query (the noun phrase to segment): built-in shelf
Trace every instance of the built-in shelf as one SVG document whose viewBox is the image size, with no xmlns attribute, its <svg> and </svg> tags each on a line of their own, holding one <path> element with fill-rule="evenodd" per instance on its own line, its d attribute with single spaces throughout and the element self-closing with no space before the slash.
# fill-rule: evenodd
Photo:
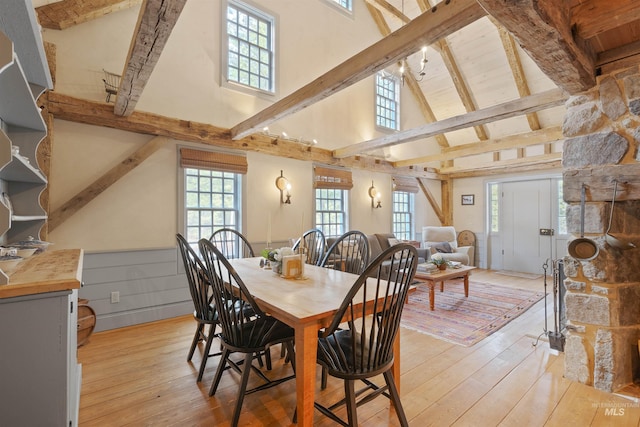
<svg viewBox="0 0 640 427">
<path fill-rule="evenodd" d="M 38 168 L 36 158 L 37 146 L 47 134 L 47 128 L 36 102 L 33 83 L 28 80 L 14 49 L 14 44 L 10 38 L 0 31 L 0 192 L 2 199 L 0 206 L 0 244 L 5 244 L 20 240 L 24 240 L 31 236 L 39 238 L 40 230 L 47 220 L 47 214 L 40 204 L 40 195 L 47 185 L 47 179 Z M 26 4 L 21 4 L 19 15 L 31 6 Z M 7 282 L 7 277 L 4 273 L 0 278 L 0 282 Z M 0 28 L 7 23 L 0 19 Z M 10 31 L 17 31 L 13 24 Z"/>
<path fill-rule="evenodd" d="M 0 179 L 7 181 L 13 181 L 46 184 L 47 180 L 42 174 L 40 170 L 35 167 L 23 156 L 14 154 L 12 161 L 0 170 Z"/>
<path fill-rule="evenodd" d="M 4 392 L 0 401 L 0 426 L 27 425 L 78 426 L 79 387 L 81 383 L 81 368 L 77 361 L 77 290 L 81 285 L 82 251 L 77 250 L 47 251 L 22 260 L 10 275 L 0 270 L 0 341 L 3 345 L 0 372 Z M 47 213 L 39 203 L 40 195 L 47 185 L 47 179 L 39 169 L 36 158 L 38 144 L 47 136 L 47 127 L 36 101 L 45 90 L 53 87 L 44 49 L 41 32 L 31 0 L 0 0 L 0 193 L 3 197 L 0 206 L 0 244 L 9 244 L 33 237 L 39 239 L 41 229 L 47 220 Z"/>
<path fill-rule="evenodd" d="M 12 215 L 11 217 L 11 221 L 16 221 L 20 222 L 27 221 L 33 221 L 46 220 L 48 216 L 44 215 L 38 216 L 17 215 Z"/>
<path fill-rule="evenodd" d="M 26 79 L 33 89 L 33 98 L 37 98 L 46 88 L 53 89 L 53 84 L 47 61 L 41 34 L 41 29 L 31 0 L 1 0 L 0 5 L 0 29 L 15 45 L 15 51 L 19 52 L 21 63 L 25 70 Z"/>
<path fill-rule="evenodd" d="M 46 132 L 46 126 L 28 83 L 17 58 L 14 52 L 14 57 L 12 62 L 6 65 L 0 74 L 0 108 L 0 116 L 3 122 L 13 125 Z M 0 43 L 6 43 L 7 39 L 5 35 Z"/>
</svg>

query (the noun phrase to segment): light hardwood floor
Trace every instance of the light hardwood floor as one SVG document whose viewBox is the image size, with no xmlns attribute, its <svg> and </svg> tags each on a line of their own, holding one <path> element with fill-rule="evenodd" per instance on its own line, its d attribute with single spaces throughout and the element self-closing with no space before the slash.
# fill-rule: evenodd
<svg viewBox="0 0 640 427">
<path fill-rule="evenodd" d="M 547 341 L 540 341 L 536 347 L 532 345 L 544 326 L 544 299 L 524 314 L 476 345 L 467 348 L 452 344 L 403 328 L 401 332 L 401 398 L 411 426 L 435 426 L 640 426 L 640 404 L 636 401 L 596 390 L 563 378 L 563 354 L 550 349 Z M 196 323 L 189 315 L 178 318 L 93 334 L 88 345 L 79 349 L 79 360 L 84 367 L 80 407 L 80 426 L 227 426 L 233 410 L 239 377 L 233 372 L 226 372 L 215 397 L 207 396 L 219 358 L 211 358 L 201 384 L 196 382 L 202 346 L 190 363 L 185 361 Z M 290 426 L 295 403 L 295 383 L 290 381 L 277 387 L 245 397 L 240 423 L 244 426 Z M 394 412 L 388 410 L 389 400 L 379 398 L 359 408 L 358 413 L 361 426 L 398 425 Z M 478 269 L 471 280 L 543 290 L 543 278 L 533 280 L 502 275 Z M 328 389 L 317 393 L 318 401 L 334 402 L 344 392 L 340 382 L 330 379 Z M 279 359 L 279 347 L 273 350 L 273 376 L 290 372 L 290 366 Z M 315 425 L 328 426 L 334 425 L 316 411 Z"/>
</svg>

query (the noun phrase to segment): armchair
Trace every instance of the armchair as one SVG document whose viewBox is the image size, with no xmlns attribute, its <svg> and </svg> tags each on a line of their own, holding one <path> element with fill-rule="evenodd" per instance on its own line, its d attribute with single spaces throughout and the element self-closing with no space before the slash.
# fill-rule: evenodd
<svg viewBox="0 0 640 427">
<path fill-rule="evenodd" d="M 458 246 L 455 228 L 452 226 L 427 226 L 422 228 L 422 234 L 423 248 L 429 248 L 430 255 L 440 251 L 443 258 L 449 261 L 459 261 L 466 265 L 474 265 L 474 254 L 475 248 L 472 246 Z M 446 252 L 449 247 L 451 252 Z"/>
</svg>

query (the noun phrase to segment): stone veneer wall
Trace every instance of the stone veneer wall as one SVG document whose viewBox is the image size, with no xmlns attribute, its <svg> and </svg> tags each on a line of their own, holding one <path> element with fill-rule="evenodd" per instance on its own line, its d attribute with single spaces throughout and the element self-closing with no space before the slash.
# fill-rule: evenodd
<svg viewBox="0 0 640 427">
<path fill-rule="evenodd" d="M 584 236 L 594 240 L 600 249 L 599 255 L 591 261 L 581 261 L 568 257 L 564 260 L 567 292 L 565 300 L 568 323 L 565 350 L 565 377 L 610 392 L 617 390 L 640 378 L 640 365 L 637 342 L 640 338 L 640 248 L 621 250 L 613 248 L 606 244 L 604 237 L 608 224 L 611 207 L 611 202 L 587 202 L 585 212 Z M 567 101 L 563 129 L 565 140 L 563 152 L 563 167 L 565 171 L 576 169 L 593 169 L 607 165 L 632 164 L 640 164 L 640 68 L 636 67 L 599 78 L 597 86 L 589 91 L 572 97 Z M 629 237 L 640 247 L 640 201 L 616 201 L 611 231 L 614 235 Z M 580 204 L 572 203 L 567 214 L 569 231 L 576 237 L 580 235 Z M 610 191 L 613 197 L 613 183 Z"/>
</svg>

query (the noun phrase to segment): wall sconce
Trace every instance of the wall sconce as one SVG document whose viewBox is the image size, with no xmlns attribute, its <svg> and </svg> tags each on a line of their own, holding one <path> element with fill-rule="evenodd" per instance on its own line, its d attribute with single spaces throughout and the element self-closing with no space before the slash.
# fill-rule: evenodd
<svg viewBox="0 0 640 427">
<path fill-rule="evenodd" d="M 381 193 L 375 188 L 374 183 L 372 180 L 372 186 L 368 189 L 368 194 L 371 199 L 371 204 L 372 208 L 381 208 Z"/>
<path fill-rule="evenodd" d="M 283 176 L 283 172 L 281 169 L 281 175 L 275 179 L 275 186 L 279 189 L 280 193 L 280 202 L 283 204 L 291 204 L 291 197 L 290 193 L 291 185 L 289 181 Z M 286 200 L 284 193 L 286 190 Z"/>
</svg>

